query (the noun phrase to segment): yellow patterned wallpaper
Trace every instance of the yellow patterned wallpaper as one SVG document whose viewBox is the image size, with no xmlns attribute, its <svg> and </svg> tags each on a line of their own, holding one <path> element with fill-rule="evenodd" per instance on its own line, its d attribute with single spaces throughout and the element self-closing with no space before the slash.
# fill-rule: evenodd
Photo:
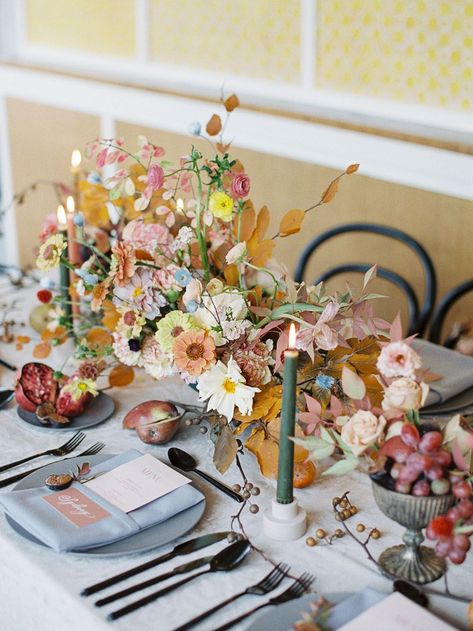
<svg viewBox="0 0 473 631">
<path fill-rule="evenodd" d="M 316 80 L 319 87 L 467 111 L 473 109 L 473 0 L 318 0 L 317 19 L 317 60 Z"/>
<path fill-rule="evenodd" d="M 152 55 L 154 60 L 183 66 L 284 82 L 298 82 L 300 69 L 300 0 L 151 0 L 151 39 Z"/>
<path fill-rule="evenodd" d="M 30 43 L 44 45 L 49 47 L 77 50 L 82 52 L 124 56 L 132 56 L 135 51 L 135 37 L 134 0 L 27 0 L 26 11 L 27 38 Z"/>
</svg>

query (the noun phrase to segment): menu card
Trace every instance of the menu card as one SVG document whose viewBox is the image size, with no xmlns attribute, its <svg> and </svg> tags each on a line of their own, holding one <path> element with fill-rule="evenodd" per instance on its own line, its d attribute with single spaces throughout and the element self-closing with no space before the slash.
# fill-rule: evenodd
<svg viewBox="0 0 473 631">
<path fill-rule="evenodd" d="M 127 513 L 132 511 L 169 493 L 186 484 L 191 483 L 190 479 L 148 454 L 146 454 L 113 469 L 85 483 L 86 486 L 116 507 Z"/>
<path fill-rule="evenodd" d="M 339 631 L 366 631 L 370 629 L 381 629 L 385 631 L 425 631 L 429 629 L 433 631 L 455 631 L 454 627 L 451 626 L 398 592 L 395 592 L 340 628 Z"/>
</svg>

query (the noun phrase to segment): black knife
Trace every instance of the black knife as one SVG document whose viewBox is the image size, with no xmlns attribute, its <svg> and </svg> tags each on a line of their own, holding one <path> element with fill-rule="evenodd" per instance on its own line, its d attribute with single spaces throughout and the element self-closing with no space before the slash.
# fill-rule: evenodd
<svg viewBox="0 0 473 631">
<path fill-rule="evenodd" d="M 159 575 L 145 581 L 109 595 L 95 602 L 95 606 L 100 607 L 141 590 L 159 583 L 175 576 L 186 573 L 199 568 L 210 563 L 214 556 L 208 556 L 206 557 L 202 557 L 177 567 L 168 572 Z"/>
<path fill-rule="evenodd" d="M 156 566 L 169 560 L 177 556 L 188 554 L 206 547 L 224 539 L 231 533 L 227 531 L 204 535 L 180 544 L 176 546 L 168 553 L 125 571 L 86 588 L 82 590 L 81 595 L 88 596 L 124 580 Z"/>
</svg>

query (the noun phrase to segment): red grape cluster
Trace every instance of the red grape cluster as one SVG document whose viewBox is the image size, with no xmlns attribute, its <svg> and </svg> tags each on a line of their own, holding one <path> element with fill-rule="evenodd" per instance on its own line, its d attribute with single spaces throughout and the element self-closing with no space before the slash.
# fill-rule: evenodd
<svg viewBox="0 0 473 631">
<path fill-rule="evenodd" d="M 435 430 L 426 432 L 422 437 L 414 424 L 406 422 L 402 427 L 400 435 L 388 439 L 381 449 L 381 454 L 390 457 L 394 462 L 390 470 L 390 475 L 395 481 L 394 488 L 397 492 L 419 496 L 438 495 L 444 495 L 450 492 L 451 486 L 449 479 L 448 470 L 452 463 L 451 453 L 442 447 L 443 437 L 441 432 Z"/>
<path fill-rule="evenodd" d="M 453 495 L 457 498 L 457 503 L 444 515 L 434 518 L 427 527 L 426 534 L 429 539 L 436 541 L 435 550 L 439 557 L 448 558 L 453 564 L 462 564 L 470 547 L 469 535 L 473 534 L 473 512 L 472 489 L 471 484 L 456 472 L 450 475 Z"/>
<path fill-rule="evenodd" d="M 436 541 L 435 550 L 438 556 L 449 559 L 452 563 L 459 564 L 463 562 L 470 547 L 469 535 L 473 533 L 473 492 L 471 484 L 466 478 L 466 473 L 454 470 L 451 453 L 443 447 L 443 434 L 436 430 L 426 431 L 422 436 L 414 424 L 407 422 L 402 425 L 401 434 L 388 439 L 379 452 L 390 459 L 391 465 L 389 476 L 394 483 L 394 491 L 417 496 L 442 495 L 452 492 L 458 502 L 445 514 L 435 518 L 429 523 L 426 533 L 429 539 Z"/>
</svg>

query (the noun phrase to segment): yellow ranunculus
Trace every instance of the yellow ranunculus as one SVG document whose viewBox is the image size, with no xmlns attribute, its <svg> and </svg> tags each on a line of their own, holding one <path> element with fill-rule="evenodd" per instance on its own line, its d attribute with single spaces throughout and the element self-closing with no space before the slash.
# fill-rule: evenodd
<svg viewBox="0 0 473 631">
<path fill-rule="evenodd" d="M 209 203 L 209 208 L 213 215 L 218 218 L 222 219 L 224 221 L 230 221 L 232 217 L 233 209 L 233 200 L 225 193 L 220 191 L 216 191 L 210 196 Z"/>
<path fill-rule="evenodd" d="M 43 271 L 48 271 L 58 266 L 59 265 L 61 256 L 67 245 L 62 235 L 63 234 L 54 234 L 47 239 L 40 247 L 38 256 L 36 262 L 38 268 Z"/>
</svg>

